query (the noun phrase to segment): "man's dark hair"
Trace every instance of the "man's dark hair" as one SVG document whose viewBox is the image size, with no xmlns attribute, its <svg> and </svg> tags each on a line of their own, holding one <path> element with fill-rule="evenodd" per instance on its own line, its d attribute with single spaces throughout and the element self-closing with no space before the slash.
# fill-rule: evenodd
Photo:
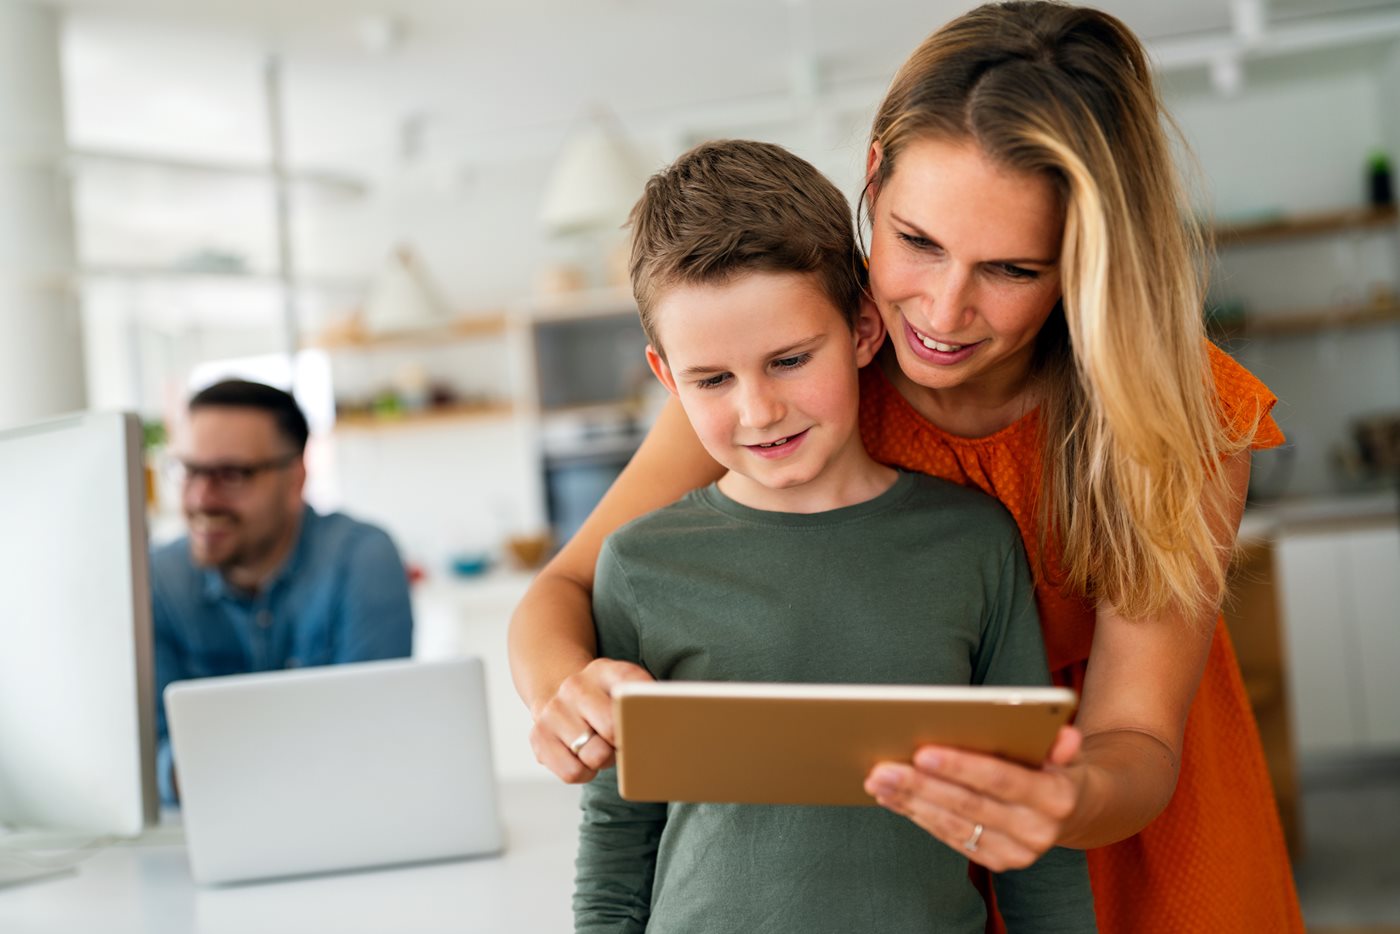
<svg viewBox="0 0 1400 934">
<path fill-rule="evenodd" d="M 188 408 L 191 413 L 204 407 L 222 407 L 252 409 L 268 413 L 273 418 L 277 431 L 292 444 L 297 453 L 304 452 L 309 433 L 307 420 L 293 397 L 285 391 L 261 383 L 232 379 L 216 383 L 200 391 L 189 400 Z"/>
</svg>

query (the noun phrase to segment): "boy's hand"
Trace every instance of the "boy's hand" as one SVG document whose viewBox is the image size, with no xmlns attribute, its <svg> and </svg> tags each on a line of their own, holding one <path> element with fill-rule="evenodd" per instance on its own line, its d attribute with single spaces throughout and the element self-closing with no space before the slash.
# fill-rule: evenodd
<svg viewBox="0 0 1400 934">
<path fill-rule="evenodd" d="M 1057 843 L 1064 821 L 1073 813 L 1082 790 L 1068 767 L 1077 759 L 1083 736 L 1075 727 L 1063 726 L 1044 766 L 1033 770 L 999 758 L 929 745 L 916 751 L 912 765 L 886 762 L 877 764 L 865 781 L 865 789 L 883 806 L 907 818 L 967 858 L 996 872 L 1027 867 Z"/>
<path fill-rule="evenodd" d="M 611 693 L 613 686 L 626 681 L 654 681 L 644 668 L 632 663 L 599 657 L 562 682 L 552 697 L 534 713 L 534 723 L 530 735 L 530 744 L 538 761 L 567 783 L 585 783 L 592 780 L 598 771 L 612 764 L 614 757 L 614 730 Z"/>
</svg>

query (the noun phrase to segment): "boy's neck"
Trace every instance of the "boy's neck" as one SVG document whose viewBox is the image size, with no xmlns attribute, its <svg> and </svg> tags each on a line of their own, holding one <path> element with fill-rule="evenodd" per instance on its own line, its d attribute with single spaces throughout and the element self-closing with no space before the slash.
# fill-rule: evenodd
<svg viewBox="0 0 1400 934">
<path fill-rule="evenodd" d="M 889 490 L 897 478 L 897 471 L 873 460 L 857 440 L 850 451 L 841 460 L 831 463 L 819 476 L 804 484 L 778 489 L 765 486 L 744 475 L 730 469 L 719 481 L 718 487 L 726 496 L 743 506 L 764 511 L 800 514 L 813 514 L 856 505 L 872 500 Z"/>
</svg>

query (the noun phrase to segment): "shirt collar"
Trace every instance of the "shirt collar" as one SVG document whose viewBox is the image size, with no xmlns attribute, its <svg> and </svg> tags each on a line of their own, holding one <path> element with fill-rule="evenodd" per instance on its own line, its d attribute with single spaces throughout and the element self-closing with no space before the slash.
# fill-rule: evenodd
<svg viewBox="0 0 1400 934">
<path fill-rule="evenodd" d="M 270 592 L 285 580 L 291 579 L 303 563 L 309 547 L 308 540 L 312 537 L 311 528 L 319 516 L 309 505 L 304 503 L 297 541 L 290 555 L 270 578 L 261 592 L 265 594 Z M 247 601 L 245 593 L 230 586 L 218 568 L 208 567 L 203 569 L 203 589 L 206 600 L 216 602 L 225 599 Z"/>
</svg>

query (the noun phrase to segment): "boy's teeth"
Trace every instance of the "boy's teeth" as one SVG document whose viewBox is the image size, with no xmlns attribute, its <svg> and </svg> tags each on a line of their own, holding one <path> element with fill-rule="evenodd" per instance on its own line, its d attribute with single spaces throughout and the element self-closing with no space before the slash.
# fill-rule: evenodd
<svg viewBox="0 0 1400 934">
<path fill-rule="evenodd" d="M 765 443 L 759 443 L 759 447 L 767 448 L 777 446 L 786 443 L 790 438 L 784 437 L 773 442 Z"/>
<path fill-rule="evenodd" d="M 927 348 L 943 352 L 954 352 L 961 349 L 964 345 L 945 344 L 934 340 L 923 335 L 919 335 L 921 341 Z"/>
</svg>

